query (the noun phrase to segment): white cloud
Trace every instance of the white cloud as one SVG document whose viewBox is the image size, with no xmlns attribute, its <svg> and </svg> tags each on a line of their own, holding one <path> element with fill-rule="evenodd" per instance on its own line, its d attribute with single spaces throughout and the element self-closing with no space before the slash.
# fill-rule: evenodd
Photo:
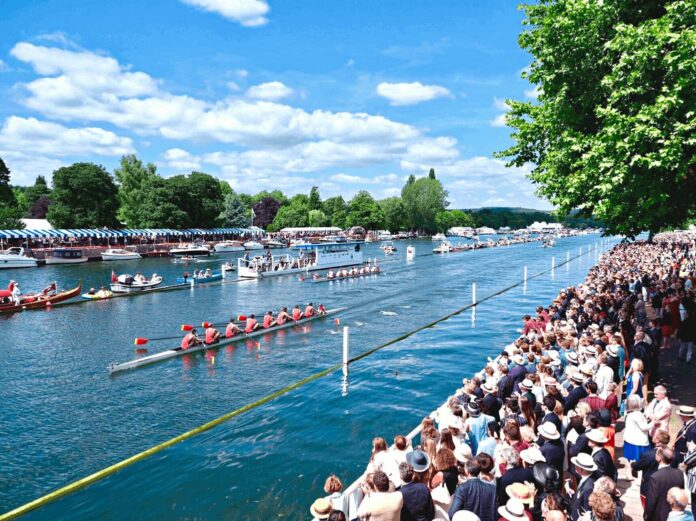
<svg viewBox="0 0 696 521">
<path fill-rule="evenodd" d="M 243 69 L 239 69 L 235 71 L 235 74 L 240 78 L 246 78 L 248 75 L 249 74 L 247 70 Z"/>
<path fill-rule="evenodd" d="M 446 88 L 438 85 L 425 85 L 419 82 L 405 83 L 391 83 L 383 82 L 378 85 L 376 90 L 377 94 L 389 100 L 391 105 L 411 105 L 451 95 L 450 91 Z"/>
<path fill-rule="evenodd" d="M 277 81 L 264 83 L 250 87 L 246 93 L 249 98 L 272 101 L 276 101 L 287 97 L 293 94 L 293 90 L 282 83 L 282 82 Z"/>
<path fill-rule="evenodd" d="M 530 99 L 537 99 L 539 96 L 540 92 L 540 88 L 539 86 L 535 86 L 534 88 L 529 90 L 525 90 L 524 93 L 525 97 L 529 98 Z"/>
<path fill-rule="evenodd" d="M 253 27 L 266 24 L 268 20 L 266 17 L 270 9 L 266 0 L 180 0 L 187 4 L 209 12 L 213 12 L 219 14 L 232 21 L 238 22 L 244 26 Z"/>
<path fill-rule="evenodd" d="M 201 168 L 201 164 L 200 161 L 187 151 L 179 148 L 174 148 L 166 151 L 163 156 L 166 161 L 168 166 L 180 170 L 197 170 Z"/>
<path fill-rule="evenodd" d="M 130 138 L 119 136 L 112 132 L 97 127 L 69 128 L 52 122 L 40 121 L 34 118 L 26 118 L 9 116 L 0 129 L 0 148 L 22 151 L 29 154 L 34 153 L 56 156 L 87 155 L 92 154 L 110 156 L 117 156 L 134 152 L 133 142 Z"/>
<path fill-rule="evenodd" d="M 239 91 L 242 89 L 241 88 L 237 83 L 233 81 L 230 81 L 226 83 L 227 88 L 232 91 Z"/>
<path fill-rule="evenodd" d="M 495 108 L 499 110 L 506 111 L 510 108 L 507 103 L 505 99 L 495 98 L 494 96 L 494 101 L 493 103 Z"/>
<path fill-rule="evenodd" d="M 500 114 L 490 121 L 490 125 L 494 127 L 504 127 L 506 126 L 506 122 L 505 118 L 506 114 Z"/>
<path fill-rule="evenodd" d="M 0 72 L 2 72 L 9 71 L 9 67 L 4 61 L 0 59 Z"/>
<path fill-rule="evenodd" d="M 66 163 L 60 159 L 47 157 L 31 152 L 24 152 L 16 150 L 6 150 L 0 145 L 0 155 L 3 159 L 11 172 L 11 183 L 14 185 L 24 186 L 33 184 L 37 175 L 43 175 L 47 180 L 56 169 L 66 165 Z"/>
</svg>

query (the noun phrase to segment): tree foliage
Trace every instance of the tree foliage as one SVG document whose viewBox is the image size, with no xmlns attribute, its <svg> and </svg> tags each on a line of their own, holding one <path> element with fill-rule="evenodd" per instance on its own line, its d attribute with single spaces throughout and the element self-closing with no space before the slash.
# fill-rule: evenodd
<svg viewBox="0 0 696 521">
<path fill-rule="evenodd" d="M 48 212 L 51 202 L 49 195 L 42 195 L 37 199 L 35 200 L 29 208 L 27 214 L 28 218 L 39 219 L 45 219 Z"/>
<path fill-rule="evenodd" d="M 273 197 L 269 196 L 264 197 L 255 204 L 252 207 L 254 214 L 253 221 L 253 225 L 265 228 L 273 222 L 281 206 L 281 202 Z"/>
<path fill-rule="evenodd" d="M 439 180 L 428 177 L 424 177 L 413 180 L 409 179 L 402 190 L 402 198 L 405 210 L 405 224 L 411 229 L 418 229 L 427 232 L 433 232 L 437 230 L 436 215 L 444 210 L 449 204 L 447 200 L 448 194 Z"/>
<path fill-rule="evenodd" d="M 317 186 L 313 186 L 310 191 L 309 198 L 309 206 L 311 210 L 322 210 L 323 207 L 318 187 Z"/>
<path fill-rule="evenodd" d="M 378 203 L 384 216 L 384 227 L 388 230 L 393 231 L 397 231 L 405 226 L 404 216 L 405 212 L 405 208 L 402 199 L 399 197 L 391 197 L 378 201 Z"/>
<path fill-rule="evenodd" d="M 288 204 L 281 207 L 277 213 L 275 218 L 269 227 L 269 231 L 276 231 L 288 227 L 305 227 L 309 225 L 309 215 L 310 209 L 308 196 L 303 194 L 298 194 L 289 200 Z"/>
<path fill-rule="evenodd" d="M 349 204 L 349 212 L 347 222 L 348 227 L 359 226 L 369 230 L 375 230 L 384 226 L 384 215 L 380 207 L 373 198 L 367 191 L 361 190 L 352 198 Z"/>
<path fill-rule="evenodd" d="M 49 208 L 47 215 L 49 221 L 55 228 L 84 228 L 113 227 L 119 225 L 116 216 L 118 208 L 118 188 L 110 174 L 102 166 L 91 163 L 76 163 L 70 166 L 60 168 L 53 173 L 53 184 L 52 203 Z"/>
<path fill-rule="evenodd" d="M 212 228 L 217 226 L 219 217 L 223 209 L 223 199 L 221 187 L 217 179 L 210 175 L 199 172 L 193 172 L 189 175 L 180 175 L 169 178 L 167 183 L 172 186 L 174 198 L 172 202 L 188 216 L 192 228 Z"/>
<path fill-rule="evenodd" d="M 225 196 L 223 210 L 219 218 L 220 222 L 223 227 L 248 227 L 251 223 L 249 213 L 241 198 L 233 191 L 232 191 Z"/>
<path fill-rule="evenodd" d="M 309 211 L 308 216 L 308 225 L 312 227 L 321 227 L 328 226 L 330 223 L 327 217 L 323 211 L 318 209 L 314 209 Z"/>
<path fill-rule="evenodd" d="M 343 229 L 347 227 L 346 223 L 347 219 L 348 206 L 342 196 L 335 196 L 325 200 L 323 204 L 323 210 L 331 226 L 339 227 Z"/>
<path fill-rule="evenodd" d="M 11 172 L 1 157 L 0 160 L 0 205 L 5 205 L 12 206 L 16 205 L 16 199 L 11 186 L 10 185 L 10 178 Z"/>
<path fill-rule="evenodd" d="M 540 88 L 538 102 L 511 102 L 506 124 L 513 128 L 514 145 L 499 155 L 510 158 L 510 165 L 535 164 L 530 177 L 537 185 L 539 194 L 547 198 L 565 214 L 576 208 L 586 217 L 594 215 L 604 222 L 609 232 L 634 236 L 643 231 L 655 232 L 664 227 L 679 226 L 696 213 L 696 89 L 696 5 L 692 0 L 650 1 L 573 2 L 548 0 L 525 7 L 527 30 L 519 37 L 520 45 L 534 56 L 528 78 Z"/>
<path fill-rule="evenodd" d="M 117 218 L 128 227 L 137 228 L 145 227 L 143 223 L 151 219 L 142 207 L 146 197 L 144 190 L 151 182 L 153 178 L 158 177 L 155 165 L 151 163 L 145 164 L 134 154 L 122 156 L 119 167 L 113 172 L 119 185 L 119 199 L 120 205 Z"/>
</svg>

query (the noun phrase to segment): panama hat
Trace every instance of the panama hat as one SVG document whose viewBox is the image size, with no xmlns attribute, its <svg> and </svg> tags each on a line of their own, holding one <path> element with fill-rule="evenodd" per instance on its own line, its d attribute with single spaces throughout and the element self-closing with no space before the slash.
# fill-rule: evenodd
<svg viewBox="0 0 696 521">
<path fill-rule="evenodd" d="M 450 521 L 480 521 L 480 519 L 477 515 L 472 512 L 464 510 L 459 510 L 461 511 L 456 512 Z"/>
<path fill-rule="evenodd" d="M 555 358 L 551 360 L 551 365 L 555 367 L 561 366 L 562 364 L 561 360 L 557 358 Z"/>
<path fill-rule="evenodd" d="M 572 364 L 577 364 L 578 362 L 578 354 L 572 351 L 568 353 L 567 352 L 566 357 L 567 361 Z"/>
<path fill-rule="evenodd" d="M 520 365 L 524 365 L 525 362 L 523 357 L 522 356 L 518 354 L 518 355 L 513 356 L 513 360 L 516 364 Z"/>
<path fill-rule="evenodd" d="M 528 379 L 524 379 L 519 385 L 520 388 L 527 390 L 531 390 L 533 387 L 533 383 L 532 381 Z"/>
<path fill-rule="evenodd" d="M 576 372 L 571 376 L 571 380 L 572 380 L 577 383 L 582 383 L 584 382 L 584 378 L 582 374 L 580 372 Z"/>
<path fill-rule="evenodd" d="M 532 446 L 520 452 L 520 456 L 522 460 L 530 465 L 533 465 L 540 462 L 545 462 L 546 460 L 540 449 L 535 446 Z"/>
<path fill-rule="evenodd" d="M 682 406 L 678 409 L 677 413 L 679 416 L 690 417 L 694 417 L 695 415 L 695 411 L 693 407 L 687 406 Z"/>
<path fill-rule="evenodd" d="M 560 439 L 560 434 L 555 424 L 551 422 L 545 422 L 539 426 L 538 430 L 538 434 L 549 440 L 556 440 Z"/>
<path fill-rule="evenodd" d="M 607 347 L 607 353 L 613 357 L 618 357 L 618 346 L 613 344 L 609 344 Z"/>
<path fill-rule="evenodd" d="M 310 507 L 310 511 L 313 516 L 317 519 L 328 519 L 328 518 L 332 511 L 332 506 L 328 499 L 324 498 L 320 498 L 315 500 L 313 504 Z"/>
<path fill-rule="evenodd" d="M 460 443 L 459 445 L 455 446 L 454 455 L 457 461 L 462 463 L 466 462 L 468 458 L 472 456 L 472 451 L 468 444 L 464 443 Z"/>
<path fill-rule="evenodd" d="M 588 376 L 592 376 L 594 372 L 594 369 L 591 364 L 584 364 L 579 367 L 580 372 L 585 375 Z"/>
<path fill-rule="evenodd" d="M 528 519 L 525 512 L 524 504 L 519 499 L 515 498 L 510 498 L 506 504 L 506 505 L 499 507 L 498 510 L 499 514 L 504 518 L 510 521 L 527 521 Z"/>
<path fill-rule="evenodd" d="M 521 483 L 517 482 L 507 486 L 505 489 L 506 494 L 511 498 L 515 498 L 526 504 L 533 504 L 534 500 L 534 493 L 532 489 L 529 488 L 534 485 Z"/>
<path fill-rule="evenodd" d="M 406 460 L 411 466 L 415 472 L 423 472 L 427 471 L 430 467 L 430 458 L 426 452 L 419 450 L 415 450 L 406 454 Z"/>
<path fill-rule="evenodd" d="M 479 407 L 475 402 L 470 402 L 472 403 L 467 404 L 466 409 L 468 414 L 472 417 L 477 417 L 480 415 L 481 411 Z"/>
<path fill-rule="evenodd" d="M 601 444 L 607 443 L 609 441 L 603 431 L 599 429 L 592 429 L 585 433 L 588 440 Z"/>
<path fill-rule="evenodd" d="M 593 472 L 597 470 L 597 465 L 594 461 L 591 455 L 584 453 L 579 453 L 578 456 L 571 458 L 571 462 L 576 466 L 581 468 L 589 472 Z"/>
</svg>

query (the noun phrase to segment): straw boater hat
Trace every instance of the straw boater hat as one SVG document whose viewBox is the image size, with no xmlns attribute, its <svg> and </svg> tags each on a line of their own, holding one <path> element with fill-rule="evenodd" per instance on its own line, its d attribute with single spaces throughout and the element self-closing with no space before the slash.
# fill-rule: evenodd
<svg viewBox="0 0 696 521">
<path fill-rule="evenodd" d="M 584 382 L 584 378 L 582 374 L 579 372 L 577 372 L 572 374 L 571 379 L 573 382 L 580 383 L 580 384 Z"/>
<path fill-rule="evenodd" d="M 319 498 L 314 501 L 310 508 L 311 514 L 317 519 L 328 519 L 328 518 L 332 511 L 332 506 L 328 499 L 324 498 Z"/>
<path fill-rule="evenodd" d="M 597 465 L 594 461 L 591 455 L 584 453 L 579 453 L 578 456 L 571 458 L 571 462 L 576 466 L 581 468 L 589 472 L 593 472 L 597 470 Z"/>
<path fill-rule="evenodd" d="M 549 440 L 556 440 L 560 439 L 560 434 L 555 424 L 551 422 L 545 422 L 540 425 L 538 429 L 538 434 Z"/>
<path fill-rule="evenodd" d="M 613 357 L 618 357 L 618 346 L 613 344 L 609 344 L 607 347 L 607 353 Z"/>
<path fill-rule="evenodd" d="M 578 362 L 578 354 L 572 351 L 568 353 L 567 352 L 566 357 L 567 361 L 572 364 L 577 364 Z"/>
<path fill-rule="evenodd" d="M 530 465 L 541 462 L 545 462 L 546 460 L 544 456 L 541 452 L 539 448 L 532 446 L 520 452 L 520 456 L 522 460 Z"/>
<path fill-rule="evenodd" d="M 592 441 L 599 444 L 603 444 L 609 441 L 603 431 L 599 429 L 592 429 L 585 433 L 588 440 Z"/>
<path fill-rule="evenodd" d="M 534 503 L 534 486 L 530 483 L 521 483 L 517 482 L 519 483 L 514 483 L 505 487 L 505 491 L 507 495 L 511 498 L 515 498 L 519 500 L 523 503 L 530 505 Z"/>
<path fill-rule="evenodd" d="M 468 458 L 472 457 L 472 452 L 468 444 L 464 443 L 460 443 L 459 445 L 455 446 L 454 453 L 455 458 L 458 462 L 462 462 L 462 463 L 466 462 Z"/>
<path fill-rule="evenodd" d="M 523 356 L 518 354 L 513 357 L 513 361 L 517 364 L 520 365 L 524 365 L 525 362 Z"/>
<path fill-rule="evenodd" d="M 533 387 L 533 382 L 530 380 L 525 378 L 519 385 L 520 388 L 527 390 L 531 390 Z"/>
<path fill-rule="evenodd" d="M 696 413 L 695 412 L 694 408 L 689 406 L 682 406 L 678 409 L 677 413 L 679 416 L 688 417 L 694 417 Z"/>
<path fill-rule="evenodd" d="M 498 389 L 490 382 L 485 382 L 481 387 L 484 393 L 489 394 L 490 394 L 496 391 Z"/>
<path fill-rule="evenodd" d="M 557 367 L 562 365 L 562 363 L 560 359 L 556 358 L 551 360 L 551 365 Z"/>
<path fill-rule="evenodd" d="M 584 364 L 579 367 L 580 372 L 585 375 L 588 376 L 592 376 L 594 372 L 592 365 L 588 364 Z"/>
<path fill-rule="evenodd" d="M 512 521 L 528 521 L 525 511 L 524 504 L 519 499 L 515 498 L 510 498 L 506 504 L 506 505 L 499 507 L 498 510 L 499 514 L 505 519 Z"/>
</svg>

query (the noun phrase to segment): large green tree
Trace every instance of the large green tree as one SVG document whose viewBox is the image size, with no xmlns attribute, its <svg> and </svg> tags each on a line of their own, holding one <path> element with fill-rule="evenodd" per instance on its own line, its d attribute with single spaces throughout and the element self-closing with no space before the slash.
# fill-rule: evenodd
<svg viewBox="0 0 696 521">
<path fill-rule="evenodd" d="M 119 225 L 116 215 L 118 208 L 118 188 L 110 174 L 102 166 L 91 163 L 76 163 L 70 166 L 60 168 L 53 173 L 53 184 L 52 203 L 48 210 L 47 217 L 50 223 L 57 228 L 96 228 L 106 226 L 111 227 Z"/>
<path fill-rule="evenodd" d="M 128 227 L 139 228 L 145 227 L 144 222 L 150 219 L 143 207 L 145 196 L 144 188 L 150 184 L 153 178 L 157 176 L 156 166 L 151 163 L 145 164 L 133 154 L 122 156 L 119 168 L 115 169 L 114 174 L 119 186 L 119 197 L 120 207 L 118 213 L 118 219 Z"/>
<path fill-rule="evenodd" d="M 367 191 L 361 190 L 353 197 L 349 203 L 349 211 L 347 221 L 348 227 L 359 226 L 369 230 L 376 230 L 384 227 L 384 215 L 380 207 L 371 195 Z"/>
<path fill-rule="evenodd" d="M 402 199 L 399 197 L 389 197 L 378 202 L 384 216 L 384 225 L 387 230 L 396 232 L 405 226 L 404 213 L 405 215 L 405 208 Z"/>
<path fill-rule="evenodd" d="M 347 225 L 346 222 L 347 220 L 348 206 L 342 196 L 334 196 L 325 200 L 323 204 L 323 211 L 327 217 L 331 226 L 335 226 L 340 228 L 345 229 Z"/>
<path fill-rule="evenodd" d="M 241 198 L 233 191 L 232 191 L 225 196 L 223 210 L 220 216 L 220 222 L 223 227 L 239 227 L 243 228 L 250 226 L 250 217 L 248 208 L 244 204 Z"/>
<path fill-rule="evenodd" d="M 26 204 L 30 207 L 40 198 L 46 196 L 50 196 L 51 190 L 48 186 L 45 177 L 42 175 L 38 175 L 35 180 L 34 185 L 26 188 L 25 190 Z"/>
<path fill-rule="evenodd" d="M 272 223 L 268 228 L 269 231 L 276 231 L 288 227 L 305 227 L 309 225 L 309 215 L 310 209 L 308 196 L 303 194 L 299 194 L 290 199 L 289 203 L 281 207 L 278 211 Z"/>
<path fill-rule="evenodd" d="M 308 216 L 308 222 L 309 226 L 314 227 L 320 227 L 329 226 L 330 222 L 327 217 L 322 210 L 313 209 L 309 211 Z"/>
<path fill-rule="evenodd" d="M 138 219 L 139 225 L 143 228 L 161 228 L 184 229 L 191 227 L 191 220 L 188 214 L 178 206 L 176 189 L 175 184 L 158 176 L 154 176 L 145 181 L 142 188 L 142 199 L 140 203 L 140 210 L 142 214 Z"/>
<path fill-rule="evenodd" d="M 16 199 L 11 186 L 10 185 L 10 178 L 11 172 L 1 157 L 0 160 L 0 205 L 4 204 L 12 206 L 16 204 Z"/>
<path fill-rule="evenodd" d="M 510 165 L 521 166 L 530 163 L 534 165 L 530 178 L 537 184 L 539 193 L 547 198 L 565 214 L 576 208 L 585 217 L 595 216 L 604 222 L 609 232 L 634 236 L 643 231 L 655 232 L 665 227 L 681 225 L 696 212 L 696 54 L 696 4 L 691 0 L 632 0 L 592 1 L 544 0 L 536 4 L 525 6 L 527 30 L 520 35 L 519 43 L 534 57 L 527 78 L 539 89 L 538 102 L 509 102 L 511 109 L 505 121 L 513 128 L 514 145 L 499 155 L 510 158 Z"/>
<path fill-rule="evenodd" d="M 427 232 L 433 232 L 437 230 L 436 215 L 445 210 L 449 203 L 447 202 L 448 193 L 444 188 L 440 180 L 429 177 L 418 178 L 413 181 L 409 178 L 402 190 L 402 198 L 405 210 L 405 220 L 410 229 L 418 229 Z"/>
<path fill-rule="evenodd" d="M 173 185 L 176 206 L 185 212 L 190 220 L 190 226 L 196 228 L 213 228 L 217 226 L 219 217 L 223 209 L 223 197 L 219 181 L 214 177 L 204 173 L 193 172 L 189 175 L 180 175 L 171 177 L 168 181 Z"/>
<path fill-rule="evenodd" d="M 309 205 L 311 210 L 322 210 L 322 203 L 318 187 L 317 186 L 313 186 L 310 191 L 309 198 Z"/>
</svg>

